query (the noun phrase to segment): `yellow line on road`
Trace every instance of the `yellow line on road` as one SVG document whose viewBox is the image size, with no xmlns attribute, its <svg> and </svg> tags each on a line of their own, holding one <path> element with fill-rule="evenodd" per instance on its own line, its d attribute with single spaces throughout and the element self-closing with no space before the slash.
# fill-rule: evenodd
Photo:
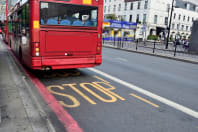
<svg viewBox="0 0 198 132">
<path fill-rule="evenodd" d="M 102 81 L 102 82 L 109 83 L 109 82 L 97 76 L 92 76 L 95 78 Z"/>
<path fill-rule="evenodd" d="M 143 98 L 132 93 L 130 93 L 130 95 L 138 99 L 151 105 L 157 108 L 159 107 L 159 106 Z"/>
</svg>

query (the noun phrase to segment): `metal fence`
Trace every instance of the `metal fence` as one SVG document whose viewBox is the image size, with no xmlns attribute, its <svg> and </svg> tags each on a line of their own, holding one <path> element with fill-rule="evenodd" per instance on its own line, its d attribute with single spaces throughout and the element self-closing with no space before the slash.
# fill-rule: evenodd
<svg viewBox="0 0 198 132">
<path fill-rule="evenodd" d="M 176 57 L 182 57 L 186 59 L 189 59 L 198 60 L 198 54 L 193 53 L 189 52 L 188 47 L 184 45 L 180 44 L 181 45 L 177 45 L 172 42 L 169 43 L 168 48 L 167 50 L 165 47 L 165 43 L 167 42 L 161 41 L 137 41 L 139 40 L 133 41 L 125 41 L 125 39 L 124 38 L 120 38 L 119 40 L 112 41 L 108 41 L 104 39 L 103 40 L 103 45 L 105 46 L 114 47 L 114 48 L 130 50 L 135 51 L 140 51 L 142 52 L 156 54 L 169 56 Z"/>
</svg>

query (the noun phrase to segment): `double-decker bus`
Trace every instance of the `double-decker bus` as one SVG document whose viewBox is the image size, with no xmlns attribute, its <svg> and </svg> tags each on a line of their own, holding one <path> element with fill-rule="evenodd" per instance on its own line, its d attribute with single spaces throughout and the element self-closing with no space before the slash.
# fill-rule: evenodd
<svg viewBox="0 0 198 132">
<path fill-rule="evenodd" d="M 93 67 L 102 63 L 102 57 L 101 53 L 102 47 L 102 33 L 103 11 L 103 0 L 26 0 L 24 3 L 24 0 L 18 3 L 10 10 L 8 15 L 9 21 L 9 38 L 8 43 L 13 50 L 19 57 L 20 60 L 27 66 L 32 69 L 44 70 L 53 69 L 83 68 L 89 67 Z"/>
</svg>

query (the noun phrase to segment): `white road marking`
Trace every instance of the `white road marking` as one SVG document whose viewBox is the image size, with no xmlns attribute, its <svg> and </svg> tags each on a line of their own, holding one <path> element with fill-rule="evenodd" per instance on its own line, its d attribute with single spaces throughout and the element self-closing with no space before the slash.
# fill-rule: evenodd
<svg viewBox="0 0 198 132">
<path fill-rule="evenodd" d="M 128 60 L 123 58 L 117 57 L 119 58 L 115 58 L 115 59 L 127 62 Z"/>
<path fill-rule="evenodd" d="M 115 77 L 101 71 L 93 68 L 89 68 L 89 70 L 101 75 L 118 83 L 125 86 L 138 92 L 154 99 L 171 107 L 176 109 L 189 115 L 195 118 L 198 118 L 198 112 L 184 106 L 174 102 L 170 100 L 153 93 L 136 86 L 132 84 Z"/>
</svg>

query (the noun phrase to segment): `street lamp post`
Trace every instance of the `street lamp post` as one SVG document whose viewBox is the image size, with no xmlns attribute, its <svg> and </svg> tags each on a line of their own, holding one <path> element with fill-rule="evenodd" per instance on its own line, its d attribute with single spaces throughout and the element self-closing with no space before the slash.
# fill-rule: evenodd
<svg viewBox="0 0 198 132">
<path fill-rule="evenodd" d="M 169 24 L 168 29 L 168 33 L 166 47 L 164 48 L 168 49 L 168 46 L 170 34 L 170 30 L 172 21 L 172 17 L 174 5 L 174 1 L 176 0 L 172 0 L 172 6 L 171 11 Z"/>
</svg>

